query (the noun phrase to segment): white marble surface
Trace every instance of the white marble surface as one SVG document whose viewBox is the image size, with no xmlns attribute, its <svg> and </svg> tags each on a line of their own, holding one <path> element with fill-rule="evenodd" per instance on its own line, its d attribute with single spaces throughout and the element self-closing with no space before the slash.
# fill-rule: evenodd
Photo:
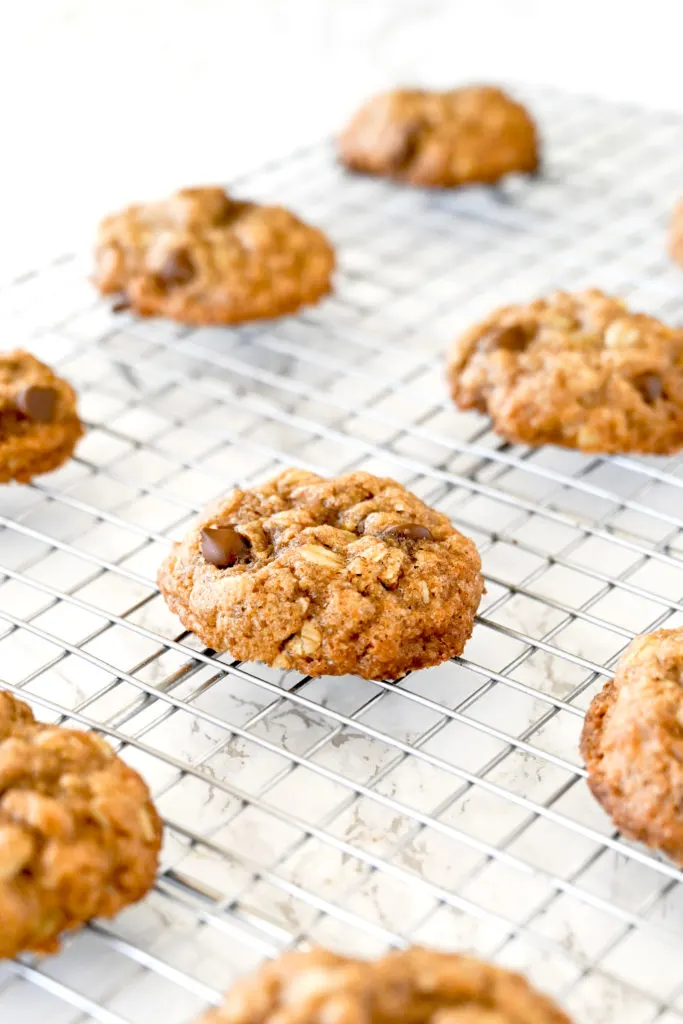
<svg viewBox="0 0 683 1024">
<path fill-rule="evenodd" d="M 296 143 L 333 132 L 363 95 L 397 82 L 451 83 L 473 79 L 519 79 L 668 107 L 682 104 L 679 43 L 683 12 L 675 0 L 652 0 L 645 5 L 632 0 L 576 0 L 570 5 L 548 0 L 116 0 L 35 0 L 4 5 L 0 18 L 0 88 L 3 99 L 0 214 L 3 236 L 0 270 L 5 273 L 31 266 L 40 251 L 60 252 L 86 239 L 102 212 L 130 200 L 165 192 L 182 183 L 225 179 Z"/>
</svg>

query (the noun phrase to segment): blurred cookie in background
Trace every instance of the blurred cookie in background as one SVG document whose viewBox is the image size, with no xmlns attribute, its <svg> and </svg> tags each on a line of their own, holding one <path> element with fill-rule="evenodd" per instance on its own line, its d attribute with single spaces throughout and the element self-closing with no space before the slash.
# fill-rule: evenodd
<svg viewBox="0 0 683 1024">
<path fill-rule="evenodd" d="M 56 469 L 70 458 L 78 441 L 83 433 L 83 427 L 77 413 L 75 392 L 69 383 L 56 375 L 51 368 L 26 351 L 16 350 L 0 354 L 0 484 L 12 481 L 27 483 L 35 476 Z"/>
<path fill-rule="evenodd" d="M 4 690 L 0 693 L 0 960 L 24 951 L 47 953 L 57 952 L 62 934 L 97 916 L 111 917 L 146 894 L 155 880 L 163 827 L 144 781 L 98 734 L 37 722 L 29 706 Z"/>
<path fill-rule="evenodd" d="M 353 170 L 385 176 L 419 186 L 452 187 L 474 183 L 494 183 L 510 172 L 536 172 L 539 166 L 539 143 L 537 130 L 532 118 L 525 108 L 500 89 L 492 86 L 472 86 L 442 92 L 417 89 L 398 89 L 372 98 L 356 114 L 339 138 L 339 155 L 342 163 Z"/>
<path fill-rule="evenodd" d="M 162 316 L 187 324 L 232 324 L 284 315 L 315 302 L 330 291 L 335 259 L 333 248 L 321 230 L 307 224 L 285 208 L 232 199 L 221 187 L 184 188 L 166 200 L 132 205 L 121 212 L 105 218 L 100 225 L 96 244 L 94 281 L 102 295 L 117 295 L 119 309 L 128 307 L 141 316 Z"/>
<path fill-rule="evenodd" d="M 619 660 L 614 676 L 593 699 L 586 716 L 581 739 L 581 750 L 588 772 L 588 785 L 594 796 L 624 835 L 666 854 L 679 865 L 683 865 L 683 820 L 681 816 L 683 797 L 683 701 L 681 686 L 683 667 L 683 629 L 661 629 L 635 638 Z"/>
<path fill-rule="evenodd" d="M 321 948 L 284 954 L 236 983 L 225 996 L 222 1005 L 205 1013 L 196 1024 L 355 1024 L 572 1024 L 562 1010 L 548 997 L 535 990 L 522 975 L 469 956 L 417 947 L 410 947 L 371 961 L 345 957 Z"/>
</svg>

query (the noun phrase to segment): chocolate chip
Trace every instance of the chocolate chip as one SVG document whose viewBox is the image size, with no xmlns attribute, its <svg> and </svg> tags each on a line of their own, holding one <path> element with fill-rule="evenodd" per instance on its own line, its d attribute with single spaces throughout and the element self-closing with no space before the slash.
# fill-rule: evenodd
<svg viewBox="0 0 683 1024">
<path fill-rule="evenodd" d="M 380 537 L 393 539 L 399 541 L 408 541 L 429 540 L 433 539 L 431 531 L 426 527 L 416 523 L 408 523 L 406 524 L 398 524 L 387 528 L 381 532 Z"/>
<path fill-rule="evenodd" d="M 649 373 L 644 373 L 633 379 L 633 384 L 639 392 L 646 403 L 651 404 L 662 397 L 664 389 L 662 379 L 657 374 Z"/>
<path fill-rule="evenodd" d="M 127 298 L 121 298 L 112 305 L 111 311 L 116 314 L 126 311 L 131 308 L 131 304 Z"/>
<path fill-rule="evenodd" d="M 522 325 L 517 324 L 512 326 L 494 328 L 486 333 L 479 341 L 478 348 L 482 351 L 488 352 L 500 349 L 511 351 L 521 351 L 527 346 L 528 340 L 527 332 Z"/>
<path fill-rule="evenodd" d="M 220 526 L 216 527 L 206 527 L 201 530 L 201 551 L 207 562 L 220 568 L 227 568 L 247 558 L 251 545 L 247 538 L 238 533 L 232 526 Z"/>
<path fill-rule="evenodd" d="M 224 225 L 234 222 L 254 208 L 256 204 L 250 201 L 228 200 L 228 204 L 225 209 L 221 214 L 220 219 L 216 221 L 217 224 Z"/>
<path fill-rule="evenodd" d="M 182 248 L 169 252 L 160 268 L 156 272 L 155 277 L 166 286 L 172 286 L 185 284 L 193 278 L 195 273 L 195 268 L 189 253 L 187 249 Z"/>
<path fill-rule="evenodd" d="M 424 121 L 420 118 L 415 118 L 398 127 L 394 146 L 389 154 L 389 162 L 392 170 L 400 170 L 406 168 L 413 160 L 417 152 L 421 134 L 424 127 Z"/>
<path fill-rule="evenodd" d="M 55 388 L 47 386 L 32 385 L 19 392 L 15 398 L 16 408 L 30 419 L 36 422 L 43 423 L 51 422 L 55 419 L 59 395 Z"/>
</svg>

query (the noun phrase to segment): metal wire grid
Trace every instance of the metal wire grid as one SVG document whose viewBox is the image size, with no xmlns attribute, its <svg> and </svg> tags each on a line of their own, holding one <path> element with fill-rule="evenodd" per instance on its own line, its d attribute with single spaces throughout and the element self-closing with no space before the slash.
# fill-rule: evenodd
<svg viewBox="0 0 683 1024">
<path fill-rule="evenodd" d="M 15 1022 L 138 1024 L 162 1017 L 169 1024 L 187 1024 L 237 974 L 267 956 L 309 940 L 367 954 L 410 941 L 467 949 L 524 970 L 583 1021 L 626 1024 L 683 1020 L 681 871 L 620 837 L 588 794 L 576 747 L 583 711 L 634 633 L 683 621 L 682 459 L 599 458 L 504 445 L 481 418 L 452 409 L 442 383 L 443 346 L 459 328 L 497 304 L 557 287 L 603 286 L 673 320 L 680 316 L 681 279 L 664 254 L 662 231 L 683 176 L 682 120 L 542 91 L 525 91 L 547 138 L 548 167 L 537 182 L 435 197 L 341 174 L 326 143 L 271 165 L 241 184 L 246 195 L 288 203 L 331 233 L 342 263 L 335 297 L 298 318 L 235 330 L 191 330 L 115 316 L 94 300 L 78 261 L 64 260 L 0 292 L 8 346 L 23 344 L 58 367 L 78 386 L 89 431 L 74 462 L 30 487 L 6 488 L 0 508 L 0 658 L 2 685 L 29 699 L 40 716 L 103 731 L 148 779 L 167 825 L 163 868 L 153 895 L 112 922 L 96 923 L 69 939 L 59 957 L 4 964 L 0 970 L 0 1020 Z M 359 467 L 400 478 L 475 539 L 483 554 L 488 590 L 472 640 L 462 659 L 392 684 L 350 678 L 313 680 L 219 658 L 179 631 L 153 586 L 155 572 L 170 537 L 181 535 L 197 508 L 235 483 L 254 483 L 290 463 L 330 474 Z"/>
</svg>

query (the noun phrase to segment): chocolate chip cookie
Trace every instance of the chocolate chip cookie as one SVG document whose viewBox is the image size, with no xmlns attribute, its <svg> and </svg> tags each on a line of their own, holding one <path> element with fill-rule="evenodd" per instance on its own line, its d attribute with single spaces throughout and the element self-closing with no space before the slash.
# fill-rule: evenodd
<svg viewBox="0 0 683 1024">
<path fill-rule="evenodd" d="M 95 252 L 95 283 L 102 294 L 116 294 L 137 313 L 144 316 L 162 315 L 187 324 L 232 324 L 291 313 L 329 293 L 334 262 L 334 250 L 321 231 L 304 223 L 287 209 L 231 199 L 222 188 L 215 187 L 184 188 L 165 201 L 132 205 L 122 212 L 106 218 L 100 226 Z"/>
<path fill-rule="evenodd" d="M 398 678 L 410 670 L 435 665 L 461 652 L 471 632 L 483 588 L 480 559 L 474 543 L 454 529 L 445 515 L 431 509 L 395 481 L 357 472 L 330 480 L 292 468 L 253 490 L 236 490 L 208 508 L 181 542 L 175 544 L 159 570 L 158 585 L 173 613 L 208 646 L 243 660 L 257 660 L 313 676 L 357 673 L 366 678 Z"/>
<path fill-rule="evenodd" d="M 619 661 L 614 677 L 592 701 L 585 720 L 581 741 L 581 750 L 588 772 L 588 784 L 594 796 L 611 817 L 621 832 L 667 854 L 677 863 L 683 866 L 683 705 L 683 629 L 662 629 L 635 639 Z"/>
<path fill-rule="evenodd" d="M 110 917 L 126 906 L 142 898 L 153 884 L 161 841 L 161 824 L 144 781 L 96 734 L 36 723 L 30 707 L 4 690 L 0 695 L 0 959 L 12 957 L 22 951 L 51 953 L 59 948 L 59 936 L 96 916 Z"/>
<path fill-rule="evenodd" d="M 284 954 L 237 983 L 225 996 L 222 1006 L 203 1015 L 196 1024 L 365 1024 L 571 1024 L 565 1014 L 547 997 L 534 990 L 521 975 L 468 956 L 438 952 L 415 947 L 371 961 L 343 957 L 322 949 Z"/>
<path fill-rule="evenodd" d="M 494 183 L 510 172 L 534 172 L 539 166 L 539 144 L 535 124 L 526 109 L 500 89 L 493 87 L 467 87 L 444 92 L 437 92 L 418 89 L 401 89 L 374 97 L 356 114 L 339 138 L 339 156 L 344 164 L 357 171 L 386 176 L 420 186 L 452 187 L 472 183 Z"/>
<path fill-rule="evenodd" d="M 683 447 L 683 331 L 670 328 L 651 316 L 630 312 L 623 302 L 594 289 L 576 295 L 559 292 L 529 304 L 502 308 L 458 338 L 449 356 L 448 375 L 452 396 L 459 407 L 488 413 L 497 432 L 510 442 L 533 445 L 554 444 L 596 453 L 634 453 L 671 454 Z"/>
<path fill-rule="evenodd" d="M 75 392 L 67 382 L 54 374 L 50 368 L 25 351 L 16 350 L 0 355 L 0 484 L 13 480 L 24 483 L 30 481 L 34 476 L 54 470 L 69 459 L 84 430 L 77 414 Z"/>
</svg>

